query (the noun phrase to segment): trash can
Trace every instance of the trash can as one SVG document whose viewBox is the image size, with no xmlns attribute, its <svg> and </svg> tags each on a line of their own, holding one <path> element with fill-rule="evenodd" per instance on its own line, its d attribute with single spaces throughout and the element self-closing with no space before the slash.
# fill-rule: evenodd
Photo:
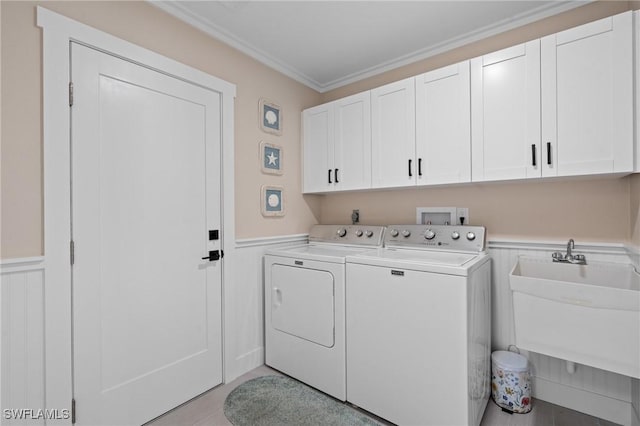
<svg viewBox="0 0 640 426">
<path fill-rule="evenodd" d="M 492 397 L 496 404 L 501 407 L 506 411 L 523 414 L 531 411 L 531 391 L 530 374 L 528 364 L 528 360 L 520 354 L 508 351 L 496 351 L 491 354 L 492 366 Z"/>
</svg>

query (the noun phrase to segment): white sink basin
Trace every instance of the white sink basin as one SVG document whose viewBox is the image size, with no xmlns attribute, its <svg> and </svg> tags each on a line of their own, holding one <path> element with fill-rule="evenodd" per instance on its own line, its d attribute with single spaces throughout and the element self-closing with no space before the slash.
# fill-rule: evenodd
<svg viewBox="0 0 640 426">
<path fill-rule="evenodd" d="M 513 294 L 516 331 L 516 343 L 520 348 L 634 377 L 640 378 L 640 275 L 629 265 L 598 262 L 591 262 L 587 265 L 555 263 L 550 259 L 519 257 L 510 275 L 510 283 Z"/>
</svg>

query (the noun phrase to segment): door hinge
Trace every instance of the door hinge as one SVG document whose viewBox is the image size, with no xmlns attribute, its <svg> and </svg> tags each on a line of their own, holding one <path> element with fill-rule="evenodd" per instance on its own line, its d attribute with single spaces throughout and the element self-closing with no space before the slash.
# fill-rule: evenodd
<svg viewBox="0 0 640 426">
<path fill-rule="evenodd" d="M 71 404 L 71 420 L 72 424 L 75 424 L 76 422 L 76 402 L 74 398 L 73 397 Z"/>
<path fill-rule="evenodd" d="M 75 245 L 73 240 L 71 240 L 70 243 L 70 262 L 72 266 L 74 264 L 75 256 Z"/>
<path fill-rule="evenodd" d="M 69 82 L 69 105 L 70 107 L 73 106 L 73 100 L 74 102 L 73 93 L 73 83 L 71 82 Z"/>
</svg>

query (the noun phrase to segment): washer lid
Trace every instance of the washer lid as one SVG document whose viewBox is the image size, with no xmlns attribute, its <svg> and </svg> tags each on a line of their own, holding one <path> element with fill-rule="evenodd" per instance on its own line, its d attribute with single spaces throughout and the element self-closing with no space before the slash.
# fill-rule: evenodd
<svg viewBox="0 0 640 426">
<path fill-rule="evenodd" d="M 347 262 L 375 266 L 414 270 L 428 272 L 446 273 L 456 275 L 467 275 L 468 268 L 473 264 L 475 264 L 474 260 L 485 257 L 485 254 L 478 254 L 438 251 L 390 248 L 371 250 L 347 257 Z"/>
</svg>

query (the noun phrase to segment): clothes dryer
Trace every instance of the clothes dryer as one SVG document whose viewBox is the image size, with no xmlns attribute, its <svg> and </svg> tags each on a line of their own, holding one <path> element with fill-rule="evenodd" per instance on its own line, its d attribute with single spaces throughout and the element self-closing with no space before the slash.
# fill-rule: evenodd
<svg viewBox="0 0 640 426">
<path fill-rule="evenodd" d="M 311 229 L 308 244 L 267 251 L 264 260 L 265 308 L 265 360 L 266 364 L 338 399 L 344 401 L 346 397 L 345 294 L 345 266 L 346 256 L 356 254 L 382 245 L 384 226 L 330 225 L 316 225 Z"/>
</svg>

